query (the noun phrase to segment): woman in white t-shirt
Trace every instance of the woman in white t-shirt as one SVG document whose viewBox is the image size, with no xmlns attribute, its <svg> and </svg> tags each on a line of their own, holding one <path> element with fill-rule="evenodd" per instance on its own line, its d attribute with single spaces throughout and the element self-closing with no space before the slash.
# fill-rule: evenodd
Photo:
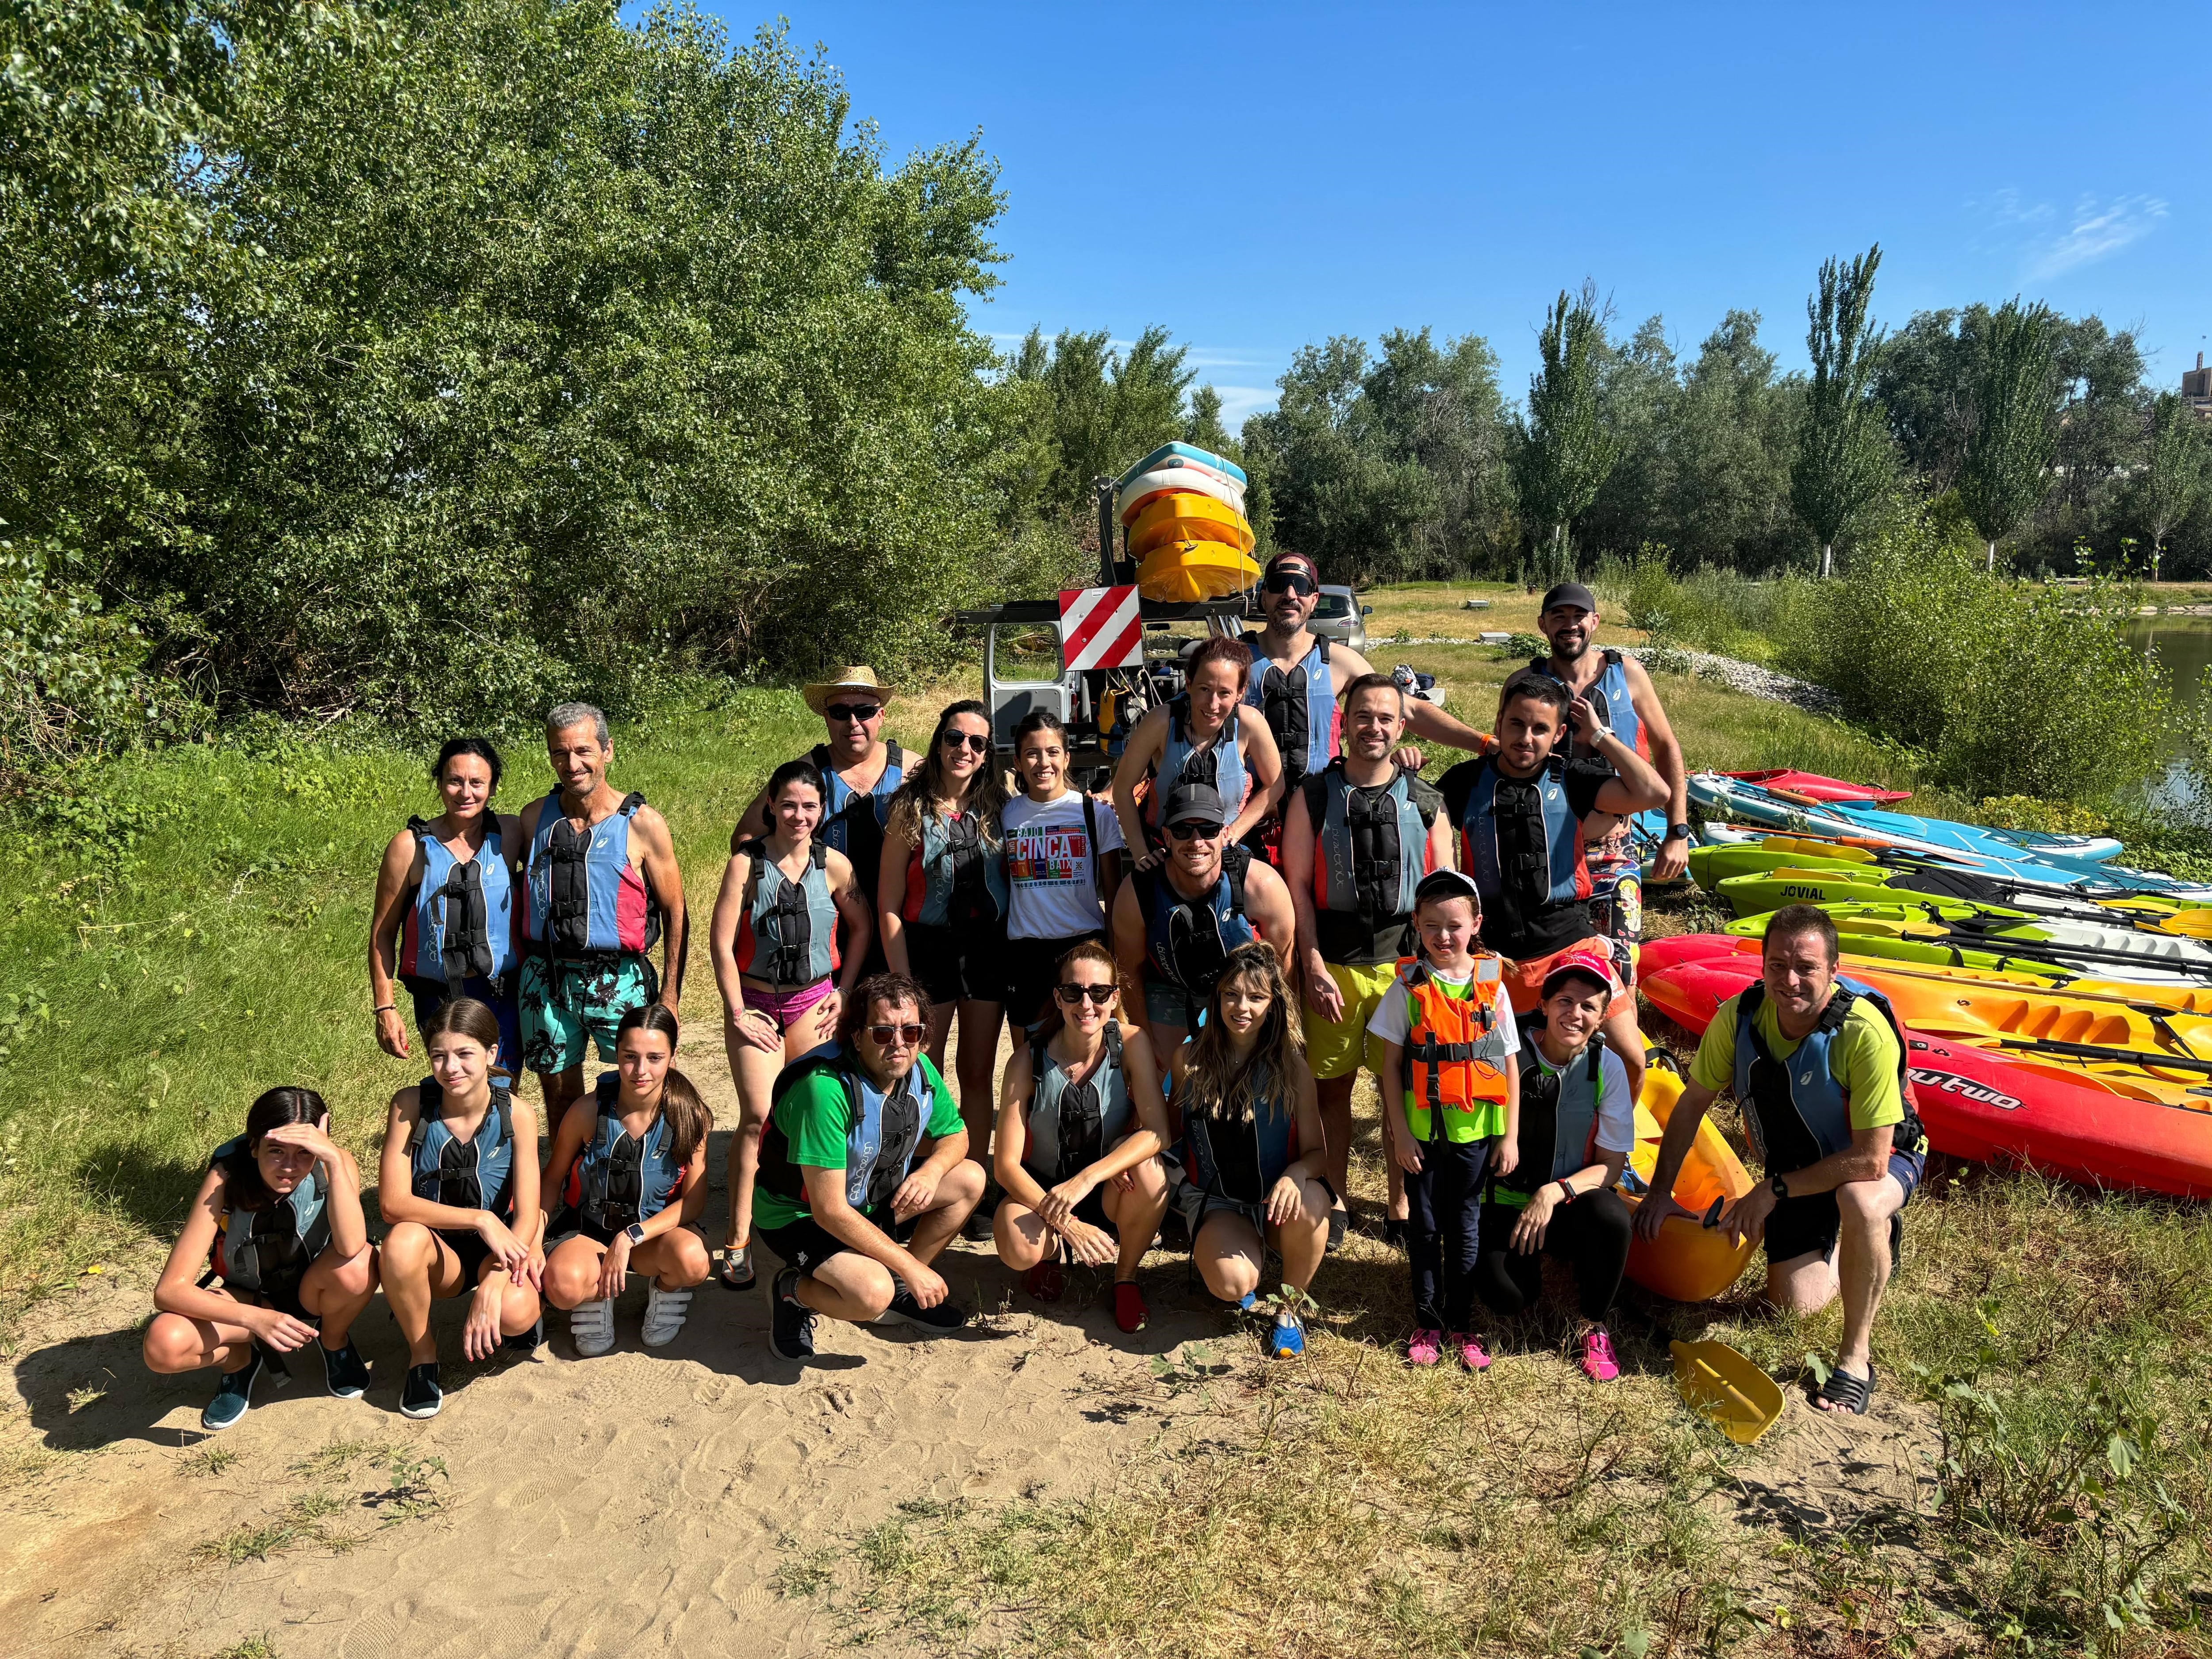
<svg viewBox="0 0 2212 1659">
<path fill-rule="evenodd" d="M 1007 1015 L 1032 1033 L 1046 1016 L 1060 959 L 1079 941 L 1105 939 L 1108 903 L 1121 880 L 1122 832 L 1111 805 L 1067 787 L 1067 747 L 1062 721 L 1048 709 L 1028 714 L 1016 728 L 1015 748 L 1023 793 L 1009 801 L 1001 813 L 1004 853 L 1009 888 Z"/>
</svg>

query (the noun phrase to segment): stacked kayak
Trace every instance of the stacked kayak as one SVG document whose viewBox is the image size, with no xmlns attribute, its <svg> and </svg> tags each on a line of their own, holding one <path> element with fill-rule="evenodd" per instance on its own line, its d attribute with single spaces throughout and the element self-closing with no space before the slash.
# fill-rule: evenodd
<svg viewBox="0 0 2212 1659">
<path fill-rule="evenodd" d="M 2166 912 L 2212 903 L 2212 889 L 2110 864 L 2062 865 L 2024 854 L 2010 859 L 1791 835 L 1765 836 L 1754 841 L 1719 840 L 1692 850 L 1691 875 L 1701 886 L 1731 902 L 1740 915 L 1759 914 L 1790 902 L 1891 902 L 1914 893 L 2037 909 L 2054 905 L 2069 910 L 2119 901 Z"/>
<path fill-rule="evenodd" d="M 1997 829 L 1897 813 L 1870 806 L 1747 782 L 1725 774 L 1696 774 L 1688 780 L 1691 799 L 1709 815 L 1769 825 L 1778 829 L 1834 836 L 1875 838 L 1892 846 L 1924 851 L 1952 851 L 2002 860 L 2030 859 L 2070 866 L 2089 866 L 2114 857 L 2122 848 L 2117 838 Z"/>
<path fill-rule="evenodd" d="M 1806 797 L 1820 803 L 1844 802 L 1886 807 L 1910 798 L 1910 792 L 1883 789 L 1790 769 L 1773 769 L 1763 770 L 1726 772 L 1719 775 L 1759 787 L 1771 793 L 1786 792 L 1788 796 Z"/>
<path fill-rule="evenodd" d="M 2021 1163 L 2096 1185 L 2131 1187 L 2193 1197 L 2212 1197 L 2212 989 L 2081 979 L 2055 983 L 2041 975 L 1926 967 L 1853 953 L 1846 947 L 1843 972 L 1887 996 L 1907 1030 L 1909 1068 L 1920 1114 L 1936 1149 L 1965 1158 Z M 1648 942 L 1642 949 L 1639 988 L 1656 1007 L 1690 1030 L 1702 1032 L 1721 1004 L 1759 977 L 1759 941 L 1725 935 L 1685 935 Z"/>
<path fill-rule="evenodd" d="M 1245 513 L 1246 474 L 1231 460 L 1193 446 L 1170 442 L 1147 455 L 1121 477 L 1116 489 L 1116 510 L 1129 556 L 1139 561 L 1138 586 L 1142 598 L 1165 602 L 1194 602 L 1241 592 L 1257 581 L 1261 572 L 1251 555 L 1256 539 Z"/>
<path fill-rule="evenodd" d="M 2056 917 L 2039 917 L 2021 910 L 1930 902 L 1923 904 L 1842 902 L 1823 905 L 1839 931 L 1843 950 L 1850 954 L 1981 969 L 2016 970 L 2056 977 L 2089 975 L 2111 981 L 2212 983 L 2212 945 L 2161 931 Z M 1763 934 L 1768 917 L 1752 915 L 1729 926 L 1729 934 L 1756 938 Z"/>
</svg>

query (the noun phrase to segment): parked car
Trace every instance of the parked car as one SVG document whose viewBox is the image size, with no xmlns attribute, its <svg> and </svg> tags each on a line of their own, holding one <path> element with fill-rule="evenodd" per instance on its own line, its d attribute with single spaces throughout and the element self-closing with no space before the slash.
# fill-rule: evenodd
<svg viewBox="0 0 2212 1659">
<path fill-rule="evenodd" d="M 1309 625 L 1314 633 L 1328 637 L 1364 656 L 1368 648 L 1364 619 L 1373 608 L 1361 603 L 1352 589 L 1346 586 L 1323 585 L 1320 589 L 1316 605 Z"/>
</svg>

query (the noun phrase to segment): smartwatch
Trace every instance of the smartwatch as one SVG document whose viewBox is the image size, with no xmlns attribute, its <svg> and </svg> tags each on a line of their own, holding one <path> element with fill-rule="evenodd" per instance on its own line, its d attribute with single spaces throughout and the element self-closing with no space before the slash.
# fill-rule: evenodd
<svg viewBox="0 0 2212 1659">
<path fill-rule="evenodd" d="M 1790 1196 L 1784 1177 L 1779 1174 L 1771 1177 L 1769 1184 L 1770 1191 L 1778 1201 L 1786 1200 Z"/>
<path fill-rule="evenodd" d="M 1664 839 L 1668 841 L 1689 839 L 1692 834 L 1692 827 L 1686 823 L 1669 823 L 1666 829 Z"/>
<path fill-rule="evenodd" d="M 624 1229 L 625 1235 L 633 1248 L 641 1246 L 646 1241 L 646 1235 L 641 1224 L 633 1223 Z"/>
</svg>

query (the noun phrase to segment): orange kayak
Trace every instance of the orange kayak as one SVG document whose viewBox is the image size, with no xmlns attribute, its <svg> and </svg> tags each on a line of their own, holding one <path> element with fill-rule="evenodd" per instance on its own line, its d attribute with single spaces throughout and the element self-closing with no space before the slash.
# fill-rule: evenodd
<svg viewBox="0 0 2212 1659">
<path fill-rule="evenodd" d="M 1735 1200 L 1749 1192 L 1754 1183 L 1718 1128 L 1709 1120 L 1702 1123 L 1678 1176 L 1673 1195 L 1693 1217 L 1668 1217 L 1656 1241 L 1632 1241 L 1626 1271 L 1632 1280 L 1659 1295 L 1686 1303 L 1706 1301 L 1729 1289 L 1741 1273 L 1754 1248 L 1749 1239 L 1733 1246 L 1719 1229 L 1705 1230 L 1698 1220 L 1717 1200 Z M 1649 1186 L 1666 1122 L 1685 1085 L 1680 1075 L 1663 1065 L 1649 1065 L 1636 1112 L 1637 1145 L 1629 1163 L 1642 1185 Z M 1625 1190 L 1621 1193 L 1632 1214 L 1640 1207 L 1641 1197 Z"/>
</svg>

